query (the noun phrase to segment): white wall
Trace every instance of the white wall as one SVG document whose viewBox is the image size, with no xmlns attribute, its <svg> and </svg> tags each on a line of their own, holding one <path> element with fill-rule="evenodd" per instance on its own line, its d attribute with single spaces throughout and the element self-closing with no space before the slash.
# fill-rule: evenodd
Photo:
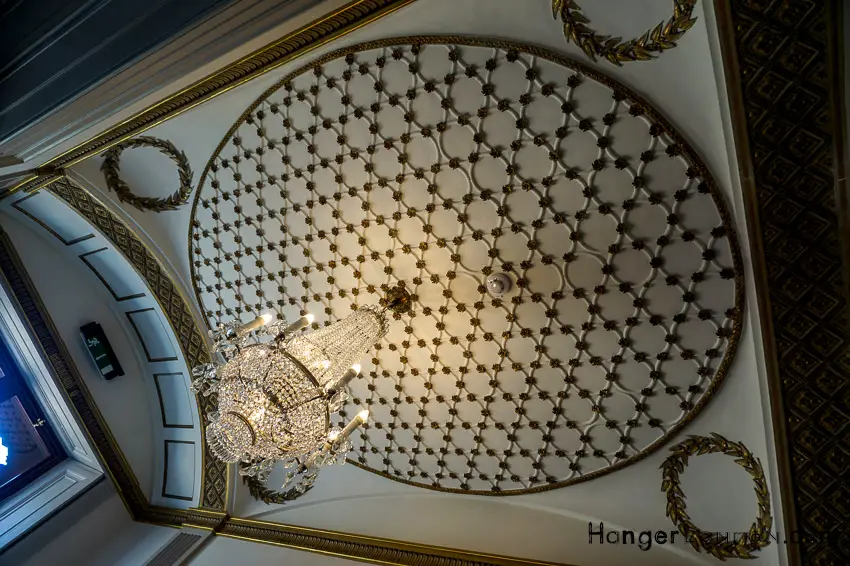
<svg viewBox="0 0 850 566">
<path fill-rule="evenodd" d="M 80 566 L 141 566 L 171 538 L 178 532 L 174 529 L 133 522 L 120 498 L 108 481 L 102 481 L 52 518 L 0 555 L 0 566 L 53 566 L 57 565 Z"/>
<path fill-rule="evenodd" d="M 36 232 L 7 214 L 2 214 L 2 226 L 7 233 L 82 377 L 138 480 L 143 492 L 150 496 L 154 479 L 154 432 L 151 425 L 153 417 L 159 419 L 157 401 L 152 399 L 144 381 L 150 378 L 143 372 L 137 340 L 129 334 L 128 323 L 113 308 L 115 301 L 95 276 L 74 255 L 63 251 L 61 243 L 47 240 L 54 237 L 39 227 Z M 97 371 L 89 357 L 79 333 L 80 326 L 93 320 L 101 324 L 126 375 L 108 381 L 104 380 Z"/>
<path fill-rule="evenodd" d="M 190 566 L 230 566 L 239 565 L 262 566 L 342 566 L 348 564 L 362 564 L 358 562 L 333 556 L 296 550 L 279 546 L 255 543 L 242 540 L 216 536 L 188 561 Z"/>
</svg>

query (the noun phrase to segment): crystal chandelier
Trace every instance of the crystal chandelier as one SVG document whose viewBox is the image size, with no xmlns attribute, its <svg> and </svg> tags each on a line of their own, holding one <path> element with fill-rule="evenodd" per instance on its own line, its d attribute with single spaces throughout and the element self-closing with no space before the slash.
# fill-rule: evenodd
<svg viewBox="0 0 850 566">
<path fill-rule="evenodd" d="M 213 362 L 193 368 L 193 391 L 202 395 L 217 394 L 217 409 L 207 415 L 206 439 L 213 456 L 227 463 L 240 463 L 240 473 L 265 483 L 276 462 L 281 461 L 288 472 L 283 487 L 302 493 L 311 487 L 322 466 L 344 461 L 346 453 L 351 449 L 350 436 L 368 417 L 368 411 L 362 411 L 342 430 L 330 426 L 330 416 L 340 409 L 346 399 L 345 386 L 360 373 L 359 360 L 388 332 L 387 311 L 406 312 L 410 307 L 410 295 L 400 286 L 389 291 L 380 306 L 362 306 L 344 319 L 307 334 L 301 331 L 313 322 L 312 314 L 290 324 L 266 314 L 243 326 L 236 321 L 223 324 L 210 334 L 213 340 Z"/>
</svg>

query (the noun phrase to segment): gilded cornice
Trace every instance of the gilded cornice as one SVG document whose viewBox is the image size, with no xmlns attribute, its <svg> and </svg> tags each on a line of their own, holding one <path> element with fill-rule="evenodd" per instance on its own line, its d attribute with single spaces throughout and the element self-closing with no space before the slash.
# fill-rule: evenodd
<svg viewBox="0 0 850 566">
<path fill-rule="evenodd" d="M 61 171 L 90 157 L 102 153 L 112 146 L 139 134 L 190 109 L 276 68 L 325 44 L 340 36 L 347 34 L 410 3 L 415 0 L 356 0 L 312 22 L 166 98 L 43 164 L 36 173 L 0 194 L 0 199 L 18 192 L 32 192 L 52 182 Z"/>
</svg>

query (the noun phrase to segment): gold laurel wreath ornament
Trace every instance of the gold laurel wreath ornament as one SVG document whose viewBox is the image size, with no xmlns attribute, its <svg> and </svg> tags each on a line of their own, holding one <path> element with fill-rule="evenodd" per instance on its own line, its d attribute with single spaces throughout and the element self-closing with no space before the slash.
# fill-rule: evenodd
<svg viewBox="0 0 850 566">
<path fill-rule="evenodd" d="M 589 27 L 590 21 L 582 12 L 575 0 L 552 0 L 553 17 L 562 19 L 565 38 L 579 46 L 590 59 L 595 61 L 598 56 L 620 67 L 625 62 L 650 60 L 659 54 L 676 46 L 679 39 L 697 22 L 692 16 L 697 0 L 673 0 L 673 16 L 666 22 L 662 22 L 636 39 L 622 41 L 622 38 L 598 33 Z"/>
<path fill-rule="evenodd" d="M 667 499 L 666 514 L 681 533 L 698 553 L 701 549 L 723 562 L 728 558 L 755 559 L 753 553 L 769 545 L 772 522 L 769 493 L 764 472 L 760 463 L 742 443 L 730 441 L 720 435 L 712 433 L 711 437 L 691 435 L 688 439 L 672 447 L 671 454 L 662 465 L 662 491 L 666 493 Z M 737 541 L 719 537 L 716 533 L 703 531 L 694 525 L 686 511 L 685 497 L 681 489 L 679 475 L 684 472 L 689 456 L 697 456 L 711 453 L 722 453 L 730 456 L 752 476 L 759 509 L 758 517 L 744 536 Z"/>
<path fill-rule="evenodd" d="M 113 146 L 101 155 L 105 158 L 101 167 L 108 188 L 115 192 L 120 201 L 128 203 L 140 210 L 158 212 L 174 210 L 187 203 L 193 189 L 192 184 L 193 174 L 187 156 L 169 141 L 152 137 L 143 136 L 121 142 Z M 174 193 L 165 198 L 143 197 L 134 194 L 127 184 L 120 178 L 119 157 L 124 150 L 141 147 L 152 147 L 172 160 L 176 164 L 180 186 Z"/>
</svg>

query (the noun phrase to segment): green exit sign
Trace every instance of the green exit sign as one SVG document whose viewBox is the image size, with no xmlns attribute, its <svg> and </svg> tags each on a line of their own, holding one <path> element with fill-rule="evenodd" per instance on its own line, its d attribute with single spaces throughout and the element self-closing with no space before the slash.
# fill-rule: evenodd
<svg viewBox="0 0 850 566">
<path fill-rule="evenodd" d="M 101 326 L 95 322 L 90 322 L 80 328 L 81 333 L 84 343 L 89 354 L 95 365 L 103 377 L 108 380 L 124 375 L 124 373 Z"/>
</svg>

